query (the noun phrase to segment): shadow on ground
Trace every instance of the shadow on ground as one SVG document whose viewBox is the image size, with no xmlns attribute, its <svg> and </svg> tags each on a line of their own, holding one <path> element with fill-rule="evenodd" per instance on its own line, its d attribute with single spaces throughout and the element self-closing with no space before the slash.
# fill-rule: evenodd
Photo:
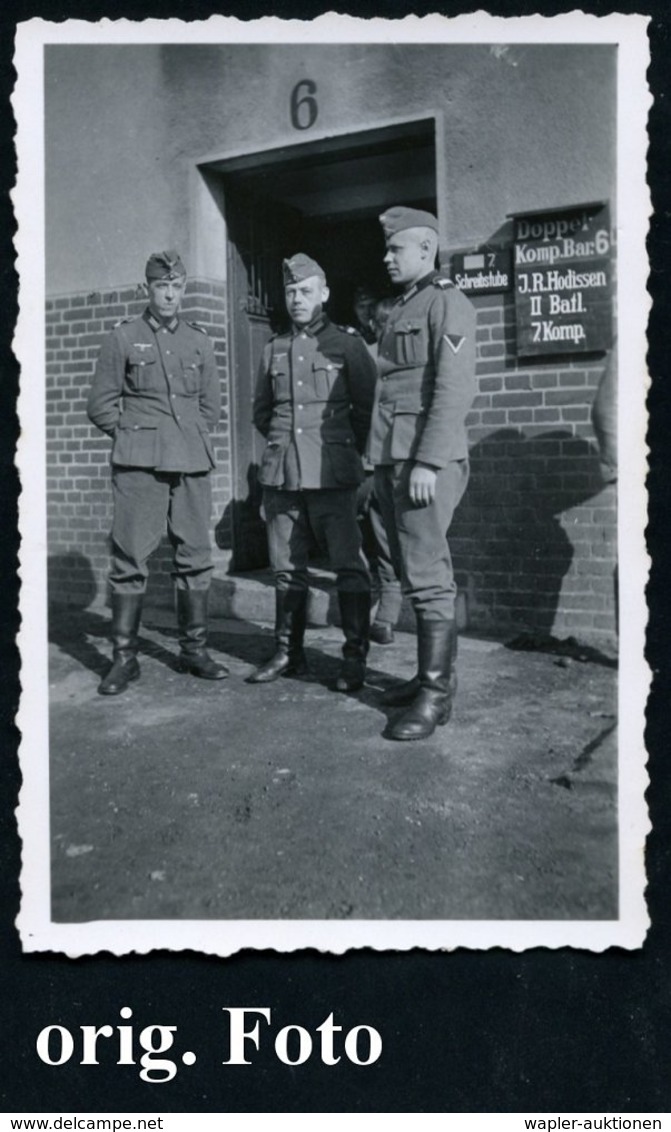
<svg viewBox="0 0 671 1132">
<path fill-rule="evenodd" d="M 343 635 L 333 626 L 308 630 L 309 677 L 249 686 L 244 677 L 273 651 L 272 631 L 248 622 L 214 620 L 211 632 L 212 652 L 231 667 L 230 679 L 211 683 L 176 672 L 177 638 L 171 611 L 151 609 L 142 628 L 141 677 L 122 697 L 100 697 L 95 690 L 110 654 L 108 617 L 101 610 L 58 611 L 51 620 L 50 710 L 52 918 L 60 922 L 138 919 L 576 920 L 613 918 L 618 914 L 615 672 L 596 657 L 583 660 L 467 638 L 460 641 L 460 688 L 452 720 L 424 742 L 395 744 L 382 737 L 391 714 L 379 704 L 379 690 L 414 673 L 416 639 L 401 632 L 392 646 L 371 648 L 369 676 L 362 692 L 347 696 L 329 690 L 338 669 Z"/>
</svg>

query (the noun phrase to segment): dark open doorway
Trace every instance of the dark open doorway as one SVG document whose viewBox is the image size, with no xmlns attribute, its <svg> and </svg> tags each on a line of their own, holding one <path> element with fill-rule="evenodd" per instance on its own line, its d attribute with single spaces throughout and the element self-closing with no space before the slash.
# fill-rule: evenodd
<svg viewBox="0 0 671 1132">
<path fill-rule="evenodd" d="M 210 164 L 207 172 L 220 175 L 227 224 L 233 471 L 233 570 L 252 570 L 267 565 L 267 549 L 255 474 L 263 444 L 252 425 L 251 408 L 256 373 L 263 346 L 272 332 L 286 324 L 281 267 L 282 259 L 299 251 L 312 255 L 325 270 L 331 294 L 327 311 L 335 322 L 350 324 L 355 320 L 352 305 L 354 288 L 362 283 L 381 296 L 390 292 L 383 261 L 384 247 L 378 216 L 388 206 L 403 204 L 436 211 L 435 120 L 430 118 L 287 148 L 270 154 L 254 154 Z"/>
</svg>

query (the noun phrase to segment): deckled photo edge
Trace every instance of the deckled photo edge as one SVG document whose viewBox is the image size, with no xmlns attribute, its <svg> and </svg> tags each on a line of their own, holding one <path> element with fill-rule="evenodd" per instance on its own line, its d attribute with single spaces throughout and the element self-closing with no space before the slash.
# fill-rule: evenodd
<svg viewBox="0 0 671 1132">
<path fill-rule="evenodd" d="M 22 697 L 17 724 L 23 735 L 21 758 L 23 785 L 17 814 L 23 847 L 22 906 L 18 924 L 24 950 L 62 950 L 73 955 L 108 949 L 120 954 L 166 947 L 193 948 L 227 956 L 244 947 L 277 947 L 282 950 L 310 947 L 341 952 L 351 947 L 451 949 L 455 947 L 580 947 L 599 951 L 612 946 L 641 947 L 648 926 L 643 847 L 650 826 L 644 794 L 648 783 L 643 742 L 645 704 L 651 678 L 642 654 L 647 620 L 644 590 L 649 564 L 644 541 L 646 503 L 645 486 L 645 402 L 640 395 L 619 402 L 620 446 L 624 466 L 635 466 L 638 474 L 618 487 L 620 513 L 619 536 L 621 605 L 628 611 L 620 626 L 620 656 L 635 655 L 635 668 L 620 668 L 619 756 L 622 794 L 627 793 L 627 820 L 621 817 L 620 840 L 622 916 L 617 923 L 498 923 L 384 924 L 384 941 L 379 943 L 379 924 L 273 923 L 267 932 L 254 920 L 231 925 L 170 923 L 170 942 L 162 938 L 166 924 L 159 921 L 58 925 L 49 921 L 49 879 L 43 832 L 48 831 L 49 785 L 43 762 L 48 752 L 46 640 L 46 516 L 43 396 L 36 396 L 36 377 L 27 387 L 24 374 L 42 374 L 44 343 L 42 324 L 32 313 L 44 299 L 44 233 L 34 221 L 35 214 L 44 215 L 41 50 L 45 42 L 95 41 L 100 31 L 77 20 L 61 26 L 34 20 L 19 28 L 16 59 L 18 76 L 13 101 L 18 127 L 19 174 L 13 196 L 19 227 L 16 239 L 21 305 L 15 338 L 22 375 L 19 408 L 22 430 L 17 459 L 21 478 L 21 615 Z M 642 206 L 625 218 L 620 202 L 619 270 L 631 269 L 627 284 L 639 298 L 633 324 L 620 340 L 620 378 L 645 363 L 645 337 L 649 300 L 645 287 L 647 268 L 644 249 L 649 220 L 649 195 L 645 182 L 646 120 L 651 100 L 645 84 L 648 17 L 614 14 L 613 19 L 573 13 L 587 41 L 598 42 L 599 27 L 609 36 L 628 31 L 617 48 L 624 63 L 619 70 L 620 118 L 623 114 L 622 94 L 633 113 L 628 133 L 618 129 L 619 191 L 635 192 Z M 522 39 L 552 31 L 551 24 L 567 26 L 572 16 L 541 18 L 541 33 L 530 27 L 536 18 L 503 20 L 480 13 L 486 25 L 476 38 L 470 15 L 447 23 L 463 24 L 463 42 L 485 42 L 511 32 Z M 361 29 L 362 20 L 328 15 L 305 28 L 305 35 L 380 37 L 406 29 L 406 21 L 372 21 L 376 28 Z M 232 42 L 252 42 L 276 35 L 275 20 L 224 29 L 216 16 L 204 27 Z M 147 21 L 140 25 L 143 40 L 181 40 L 194 38 L 197 28 L 172 21 Z M 407 37 L 420 43 L 429 17 L 408 19 Z M 103 35 L 126 43 L 124 21 L 112 21 Z M 630 67 L 639 83 L 633 100 Z M 641 844 L 640 861 L 632 851 L 632 844 Z M 622 306 L 625 291 L 620 283 L 618 305 Z M 637 456 L 631 463 L 628 443 Z M 625 698 L 631 710 L 621 711 Z"/>
</svg>

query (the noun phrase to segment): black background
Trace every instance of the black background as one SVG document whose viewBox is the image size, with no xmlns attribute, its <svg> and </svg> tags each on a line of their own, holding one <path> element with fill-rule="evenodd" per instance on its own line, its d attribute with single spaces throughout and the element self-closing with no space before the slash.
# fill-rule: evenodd
<svg viewBox="0 0 671 1132">
<path fill-rule="evenodd" d="M 603 1113 L 668 1111 L 671 1098 L 671 938 L 668 709 L 671 590 L 669 583 L 669 334 L 669 244 L 671 236 L 670 79 L 671 6 L 664 0 L 635 3 L 479 3 L 358 3 L 345 6 L 290 3 L 212 5 L 191 0 L 148 0 L 140 5 L 121 0 L 98 3 L 5 0 L 0 13 L 0 179 L 0 375 L 0 524 L 3 551 L 0 561 L 0 718 L 2 753 L 0 872 L 0 1099 L 4 1112 L 428 1112 L 587 1111 Z M 652 62 L 648 77 L 655 100 L 650 120 L 649 175 L 655 209 L 649 244 L 653 309 L 650 325 L 650 517 L 647 537 L 654 559 L 648 594 L 651 611 L 647 653 L 654 676 L 647 728 L 651 783 L 648 799 L 654 828 L 647 847 L 648 899 L 653 925 L 642 951 L 594 954 L 578 951 L 411 953 L 358 952 L 335 958 L 308 951 L 286 956 L 247 952 L 226 960 L 187 953 L 118 958 L 105 954 L 76 961 L 53 955 L 22 955 L 14 925 L 19 903 L 20 848 L 13 817 L 20 780 L 13 720 L 19 693 L 18 655 L 13 641 L 17 626 L 17 477 L 12 465 L 18 429 L 15 406 L 19 375 L 10 348 L 17 307 L 17 283 L 12 264 L 13 221 L 8 193 L 15 175 L 9 100 L 14 80 L 12 61 L 15 23 L 37 16 L 48 20 L 159 17 L 204 18 L 216 12 L 245 19 L 266 15 L 309 18 L 331 8 L 360 16 L 454 15 L 486 7 L 494 15 L 558 14 L 578 8 L 601 16 L 615 11 L 649 15 Z M 45 1025 L 117 1024 L 121 1006 L 132 1006 L 137 1027 L 154 1023 L 177 1024 L 179 1048 L 198 1051 L 197 1064 L 180 1068 L 174 1081 L 160 1085 L 140 1082 L 137 1068 L 114 1065 L 47 1067 L 36 1057 L 35 1038 Z M 345 1029 L 364 1022 L 378 1028 L 384 1040 L 383 1058 L 370 1068 L 324 1066 L 315 1058 L 293 1069 L 278 1061 L 269 1040 L 249 1067 L 226 1067 L 222 1005 L 268 1006 L 275 1029 L 294 1022 L 313 1029 L 332 1011 Z"/>
</svg>

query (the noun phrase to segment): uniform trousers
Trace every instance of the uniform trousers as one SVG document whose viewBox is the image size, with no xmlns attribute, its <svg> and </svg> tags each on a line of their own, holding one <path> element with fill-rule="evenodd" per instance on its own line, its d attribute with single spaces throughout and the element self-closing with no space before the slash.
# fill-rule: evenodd
<svg viewBox="0 0 671 1132">
<path fill-rule="evenodd" d="M 160 472 L 151 469 L 115 466 L 112 472 L 112 485 L 114 508 L 110 586 L 114 593 L 141 593 L 145 591 L 148 575 L 148 559 L 158 546 L 166 530 L 173 549 L 173 578 L 178 589 L 204 590 L 209 587 L 213 568 L 209 529 L 211 510 L 211 484 L 209 472 L 196 473 Z"/>
<path fill-rule="evenodd" d="M 357 492 L 357 510 L 362 536 L 363 550 L 371 571 L 374 595 L 374 600 L 379 600 L 374 619 L 395 626 L 399 618 L 402 604 L 402 596 L 399 578 L 392 563 L 387 534 L 373 489 L 373 473 L 369 472 Z"/>
<path fill-rule="evenodd" d="M 306 590 L 308 586 L 308 567 L 310 550 L 315 542 L 326 548 L 331 568 L 335 571 L 337 588 L 341 592 L 370 592 L 370 578 L 361 547 L 361 536 L 356 516 L 356 487 L 294 490 L 264 487 L 263 504 L 267 527 L 269 555 L 278 590 Z"/>
<path fill-rule="evenodd" d="M 456 586 L 447 534 L 454 512 L 464 493 L 468 481 L 469 467 L 467 460 L 450 461 L 446 467 L 437 471 L 435 499 L 430 505 L 419 507 L 412 504 L 408 494 L 409 478 L 413 465 L 411 461 L 375 466 L 374 487 L 389 541 L 391 559 L 402 583 L 403 592 L 409 596 L 416 614 L 426 620 L 452 620 L 455 616 Z"/>
</svg>

